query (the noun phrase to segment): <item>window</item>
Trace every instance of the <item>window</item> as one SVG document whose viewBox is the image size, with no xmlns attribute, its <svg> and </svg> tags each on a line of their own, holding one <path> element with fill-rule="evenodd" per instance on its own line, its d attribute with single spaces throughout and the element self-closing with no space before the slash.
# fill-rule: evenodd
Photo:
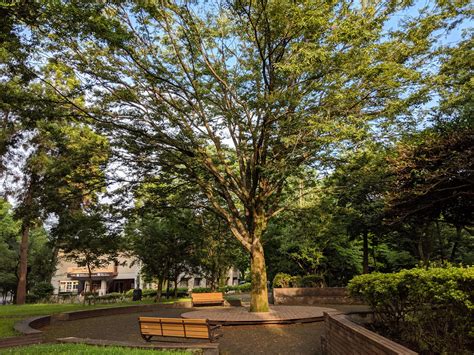
<svg viewBox="0 0 474 355">
<path fill-rule="evenodd" d="M 194 278 L 194 287 L 199 287 L 201 283 L 201 278 Z"/>
<path fill-rule="evenodd" d="M 59 290 L 60 294 L 62 292 L 73 293 L 77 293 L 79 281 L 60 281 Z"/>
</svg>

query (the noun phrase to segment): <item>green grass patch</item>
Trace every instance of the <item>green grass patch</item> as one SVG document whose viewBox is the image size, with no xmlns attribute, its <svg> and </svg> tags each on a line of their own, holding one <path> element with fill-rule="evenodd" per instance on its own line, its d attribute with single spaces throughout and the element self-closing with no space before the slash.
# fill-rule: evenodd
<svg viewBox="0 0 474 355">
<path fill-rule="evenodd" d="M 16 322 L 22 319 L 23 318 L 11 317 L 9 318 L 0 318 L 0 338 L 10 337 L 20 335 L 20 334 L 15 331 L 13 327 Z"/>
<path fill-rule="evenodd" d="M 9 317 L 24 317 L 46 315 L 65 312 L 85 310 L 100 308 L 119 307 L 146 304 L 154 304 L 153 299 L 146 299 L 139 302 L 129 302 L 107 303 L 98 303 L 90 305 L 76 304 L 37 304 L 15 305 L 10 305 L 0 306 L 0 318 Z M 182 298 L 180 299 L 161 300 L 160 304 L 170 304 L 176 302 L 191 300 L 188 298 Z"/>
<path fill-rule="evenodd" d="M 192 352 L 180 351 L 159 350 L 151 349 L 150 350 L 144 349 L 139 349 L 110 346 L 104 347 L 81 344 L 42 344 L 40 345 L 36 345 L 23 347 L 19 347 L 0 350 L 0 354 L 30 355 L 43 354 L 62 354 L 66 355 L 73 354 L 92 354 L 135 355 L 148 354 L 171 355 L 185 355 L 192 354 Z"/>
</svg>

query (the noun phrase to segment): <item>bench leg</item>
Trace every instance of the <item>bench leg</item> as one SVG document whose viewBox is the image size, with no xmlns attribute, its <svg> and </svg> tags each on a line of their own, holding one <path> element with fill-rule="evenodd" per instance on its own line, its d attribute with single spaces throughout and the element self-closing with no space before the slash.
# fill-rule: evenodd
<svg viewBox="0 0 474 355">
<path fill-rule="evenodd" d="M 152 337 L 153 336 L 147 336 L 142 334 L 142 336 L 141 334 L 142 338 L 147 342 L 151 342 L 150 341 Z"/>
</svg>

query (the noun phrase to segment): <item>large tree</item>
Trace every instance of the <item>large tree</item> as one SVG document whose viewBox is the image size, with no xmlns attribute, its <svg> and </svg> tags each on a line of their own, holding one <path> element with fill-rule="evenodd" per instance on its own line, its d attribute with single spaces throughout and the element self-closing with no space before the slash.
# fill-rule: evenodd
<svg viewBox="0 0 474 355">
<path fill-rule="evenodd" d="M 262 238 L 270 219 L 281 210 L 281 198 L 288 176 L 295 174 L 302 165 L 322 162 L 351 146 L 351 141 L 361 138 L 371 124 L 380 123 L 386 127 L 422 98 L 417 88 L 423 78 L 423 70 L 432 49 L 431 33 L 446 24 L 446 19 L 463 11 L 443 2 L 390 30 L 389 22 L 410 6 L 410 2 L 364 2 L 336 1 L 237 0 L 221 2 L 172 1 L 113 3 L 80 2 L 51 4 L 47 14 L 49 54 L 73 67 L 77 71 L 90 94 L 87 108 L 71 102 L 72 107 L 85 113 L 102 127 L 109 128 L 111 138 L 127 150 L 126 162 L 131 167 L 144 168 L 143 172 L 156 174 L 165 167 L 198 185 L 215 210 L 226 222 L 232 233 L 251 255 L 252 292 L 250 311 L 268 311 L 267 284 Z"/>
<path fill-rule="evenodd" d="M 3 168 L 1 172 L 5 186 L 4 193 L 13 197 L 17 202 L 15 208 L 16 217 L 21 219 L 20 267 L 18 288 L 16 294 L 18 304 L 24 303 L 26 298 L 29 236 L 32 228 L 48 218 L 52 213 L 57 217 L 67 215 L 66 211 L 80 209 L 82 205 L 96 198 L 96 193 L 105 186 L 104 169 L 109 152 L 107 139 L 95 133 L 82 119 L 79 123 L 78 113 L 70 110 L 70 103 L 80 104 L 84 99 L 76 92 L 78 81 L 70 69 L 53 61 L 46 64 L 41 70 L 48 83 L 37 79 L 26 81 L 19 75 L 6 76 L 1 84 L 7 88 L 7 95 L 0 95 L 0 114 L 3 119 L 3 134 L 0 140 L 1 163 Z M 24 71 L 30 71 L 25 65 Z M 61 90 L 59 97 L 57 90 Z"/>
</svg>

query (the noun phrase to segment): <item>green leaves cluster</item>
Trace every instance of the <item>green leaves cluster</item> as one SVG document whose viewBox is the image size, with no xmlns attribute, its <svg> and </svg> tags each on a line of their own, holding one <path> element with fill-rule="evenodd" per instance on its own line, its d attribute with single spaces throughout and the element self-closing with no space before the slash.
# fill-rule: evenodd
<svg viewBox="0 0 474 355">
<path fill-rule="evenodd" d="M 392 274 L 375 273 L 358 276 L 351 280 L 348 287 L 352 296 L 360 298 L 369 304 L 374 311 L 377 320 L 385 332 L 415 346 L 418 350 L 439 353 L 459 354 L 468 353 L 468 349 L 473 343 L 472 333 L 474 314 L 474 300 L 473 296 L 474 282 L 474 267 L 453 267 L 449 265 L 443 268 L 437 267 L 426 269 L 411 269 Z"/>
</svg>

